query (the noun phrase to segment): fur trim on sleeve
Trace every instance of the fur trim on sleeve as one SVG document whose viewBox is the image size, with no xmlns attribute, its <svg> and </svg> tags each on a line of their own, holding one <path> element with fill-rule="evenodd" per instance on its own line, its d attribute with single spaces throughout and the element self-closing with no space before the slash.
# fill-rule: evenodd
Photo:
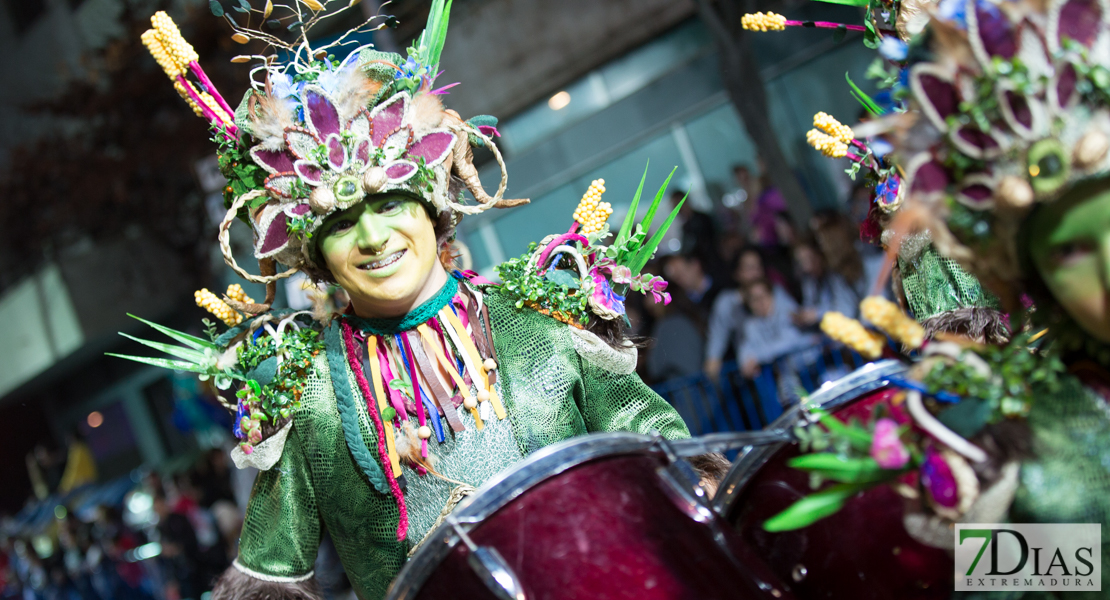
<svg viewBox="0 0 1110 600">
<path fill-rule="evenodd" d="M 319 589 L 313 576 L 301 581 L 290 582 L 276 581 L 266 581 L 249 575 L 235 564 L 227 569 L 219 579 L 212 593 L 211 600 L 323 600 L 323 596 Z"/>
</svg>

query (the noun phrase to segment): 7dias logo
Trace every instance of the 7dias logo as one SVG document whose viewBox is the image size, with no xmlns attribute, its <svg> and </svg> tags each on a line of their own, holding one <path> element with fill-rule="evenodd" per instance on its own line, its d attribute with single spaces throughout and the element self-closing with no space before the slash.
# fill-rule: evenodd
<svg viewBox="0 0 1110 600">
<path fill-rule="evenodd" d="M 1042 590 L 1047 591 L 1101 591 L 1101 524 L 957 524 L 955 534 L 955 591 L 970 591 Z"/>
</svg>

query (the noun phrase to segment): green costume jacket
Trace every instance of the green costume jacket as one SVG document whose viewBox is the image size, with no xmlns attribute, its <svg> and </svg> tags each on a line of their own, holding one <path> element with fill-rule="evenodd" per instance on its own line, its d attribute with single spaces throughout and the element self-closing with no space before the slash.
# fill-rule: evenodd
<svg viewBox="0 0 1110 600">
<path fill-rule="evenodd" d="M 409 549 L 421 539 L 411 533 L 408 540 L 397 541 L 398 508 L 393 498 L 375 490 L 355 462 L 343 435 L 334 386 L 348 385 L 355 400 L 362 439 L 368 448 L 376 448 L 376 434 L 349 368 L 336 375 L 334 358 L 321 353 L 316 362 L 277 464 L 258 476 L 248 508 L 235 567 L 251 576 L 267 581 L 294 582 L 310 578 L 323 531 L 330 533 L 354 590 L 364 600 L 382 597 L 403 564 Z M 567 325 L 532 310 L 520 310 L 491 288 L 484 294 L 499 364 L 501 394 L 509 419 L 491 422 L 485 431 L 475 433 L 474 440 L 511 440 L 509 449 L 501 448 L 491 462 L 486 451 L 473 455 L 487 461 L 466 483 L 477 486 L 490 476 L 539 448 L 585 433 L 604 431 L 659 432 L 669 439 L 688 437 L 688 430 L 675 409 L 646 386 L 630 369 L 615 369 L 602 358 L 596 344 L 591 351 Z M 413 490 L 429 486 L 431 477 L 407 472 L 406 502 L 414 514 L 420 502 Z M 338 336 L 339 325 L 333 322 L 325 336 Z M 422 512 L 435 515 L 442 503 Z"/>
</svg>

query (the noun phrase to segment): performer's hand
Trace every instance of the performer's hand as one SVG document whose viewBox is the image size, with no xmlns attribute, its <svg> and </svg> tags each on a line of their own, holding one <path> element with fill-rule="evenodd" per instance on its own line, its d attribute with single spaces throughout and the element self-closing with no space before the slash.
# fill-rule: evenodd
<svg viewBox="0 0 1110 600">
<path fill-rule="evenodd" d="M 748 378 L 753 378 L 757 376 L 759 372 L 759 363 L 754 359 L 747 359 L 742 366 L 743 375 Z"/>
<path fill-rule="evenodd" d="M 801 309 L 792 314 L 792 319 L 795 325 L 802 327 L 806 327 L 814 325 L 818 320 L 816 311 L 812 309 Z"/>
<path fill-rule="evenodd" d="M 707 359 L 704 364 L 703 369 L 704 373 L 713 381 L 716 381 L 720 373 L 722 367 L 722 363 L 720 359 Z"/>
</svg>

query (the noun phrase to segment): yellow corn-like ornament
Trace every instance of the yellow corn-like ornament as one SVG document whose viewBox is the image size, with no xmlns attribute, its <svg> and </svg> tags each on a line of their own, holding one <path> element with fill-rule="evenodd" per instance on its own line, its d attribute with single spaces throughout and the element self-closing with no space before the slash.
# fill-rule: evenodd
<svg viewBox="0 0 1110 600">
<path fill-rule="evenodd" d="M 763 31 L 781 31 L 785 29 L 786 20 L 785 16 L 768 11 L 767 13 L 759 12 L 742 15 L 741 22 L 742 27 L 746 30 Z"/>
<path fill-rule="evenodd" d="M 182 71 L 174 60 L 169 54 L 161 42 L 155 30 L 151 29 L 144 32 L 141 36 L 142 43 L 146 46 L 159 65 L 171 80 L 175 80 L 178 75 L 182 74 Z"/>
<path fill-rule="evenodd" d="M 200 107 L 189 94 L 184 86 L 178 81 L 174 81 L 174 87 L 179 95 L 190 107 L 197 116 L 203 117 L 204 113 Z"/>
<path fill-rule="evenodd" d="M 592 182 L 587 191 L 583 196 L 574 212 L 573 219 L 582 226 L 581 233 L 588 234 L 599 231 L 613 212 L 611 205 L 606 202 L 601 202 L 601 198 L 606 189 L 604 179 L 597 179 Z"/>
<path fill-rule="evenodd" d="M 230 122 L 234 122 L 233 118 L 224 110 L 208 92 L 198 91 L 198 95 L 202 98 L 206 106 L 226 123 Z"/>
<path fill-rule="evenodd" d="M 242 320 L 242 315 L 233 309 L 226 303 L 206 288 L 195 292 L 194 296 L 197 306 L 202 307 L 228 325 L 232 327 L 238 325 Z"/>
<path fill-rule="evenodd" d="M 848 146 L 836 138 L 816 129 L 812 129 L 807 132 L 806 137 L 807 143 L 829 158 L 844 158 L 847 154 Z"/>
<path fill-rule="evenodd" d="M 195 62 L 200 58 L 195 50 L 183 37 L 171 17 L 163 11 L 158 11 L 150 18 L 155 31 L 164 48 L 183 72 L 191 62 Z"/>
<path fill-rule="evenodd" d="M 869 296 L 860 303 L 861 316 L 865 319 L 897 341 L 912 349 L 918 348 L 923 344 L 925 333 L 921 325 L 903 313 L 897 305 L 879 296 Z"/>
<path fill-rule="evenodd" d="M 825 313 L 820 323 L 821 330 L 830 338 L 846 345 L 854 350 L 864 357 L 871 360 L 879 358 L 887 341 L 883 335 L 868 329 L 857 320 L 846 316 L 838 312 L 830 311 Z"/>
<path fill-rule="evenodd" d="M 851 127 L 842 124 L 836 119 L 830 115 L 824 112 L 819 112 L 814 115 L 813 126 L 845 144 L 851 143 L 855 136 Z"/>
<path fill-rule="evenodd" d="M 252 298 L 248 296 L 242 288 L 241 285 L 236 283 L 229 286 L 225 294 L 229 299 L 246 304 L 254 304 L 255 302 Z"/>
</svg>

